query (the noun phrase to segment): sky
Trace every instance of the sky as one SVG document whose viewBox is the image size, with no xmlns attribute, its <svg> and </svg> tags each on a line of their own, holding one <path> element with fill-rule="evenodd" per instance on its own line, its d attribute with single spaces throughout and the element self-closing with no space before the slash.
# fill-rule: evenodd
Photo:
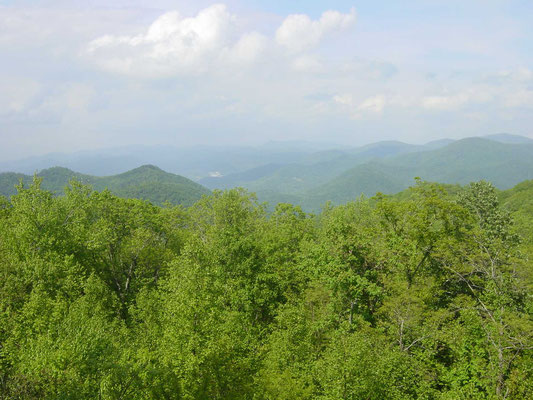
<svg viewBox="0 0 533 400">
<path fill-rule="evenodd" d="M 255 145 L 274 140 L 305 140 L 354 146 L 382 140 L 398 140 L 420 144 L 442 138 L 458 138 L 506 132 L 533 137 L 533 1 L 527 0 L 422 0 L 398 1 L 228 0 L 222 3 L 200 0 L 0 0 L 0 159 L 7 160 L 42 154 L 138 144 L 184 147 L 199 144 L 224 145 Z"/>
</svg>

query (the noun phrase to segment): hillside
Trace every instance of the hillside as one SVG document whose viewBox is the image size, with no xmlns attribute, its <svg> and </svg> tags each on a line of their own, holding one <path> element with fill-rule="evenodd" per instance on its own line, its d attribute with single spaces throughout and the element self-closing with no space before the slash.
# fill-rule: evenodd
<svg viewBox="0 0 533 400">
<path fill-rule="evenodd" d="M 184 177 L 166 172 L 157 167 L 150 165 L 145 165 L 121 174 L 104 177 L 99 177 L 77 173 L 66 168 L 58 167 L 51 168 L 41 171 L 36 176 L 43 178 L 42 187 L 57 194 L 61 194 L 65 186 L 73 179 L 92 186 L 95 190 L 102 191 L 106 188 L 121 197 L 130 198 L 138 198 L 148 200 L 156 204 L 162 204 L 167 201 L 173 204 L 191 205 L 203 196 L 211 193 L 208 189 Z M 0 195 L 10 196 L 16 193 L 15 185 L 22 179 L 25 184 L 29 184 L 33 178 L 28 175 L 12 173 L 0 173 Z"/>
<path fill-rule="evenodd" d="M 199 181 L 206 186 L 213 189 L 241 186 L 258 193 L 281 193 L 285 195 L 298 196 L 319 185 L 326 184 L 344 172 L 351 168 L 372 160 L 385 158 L 402 154 L 427 150 L 424 146 L 412 145 L 396 141 L 383 141 L 355 148 L 328 150 L 313 153 L 303 158 L 298 162 L 285 165 L 259 167 L 252 170 L 217 178 L 205 178 Z M 231 182 L 233 186 L 227 184 Z"/>
<path fill-rule="evenodd" d="M 307 209 L 316 211 L 327 201 L 342 204 L 363 194 L 371 196 L 377 192 L 394 193 L 406 188 L 413 183 L 413 178 L 417 176 L 425 180 L 453 184 L 463 184 L 484 179 L 489 180 L 501 189 L 508 189 L 520 181 L 533 178 L 533 141 L 527 137 L 505 134 L 499 134 L 458 140 L 444 139 L 430 142 L 425 145 L 412 145 L 395 141 L 378 142 L 357 148 L 335 149 L 315 152 L 289 164 L 268 164 L 245 171 L 218 177 L 208 177 L 198 181 L 211 189 L 226 189 L 240 186 L 257 193 L 261 200 L 272 202 L 285 202 L 289 199 Z"/>
<path fill-rule="evenodd" d="M 488 180 L 501 189 L 508 189 L 519 182 L 533 178 L 533 144 L 508 144 L 480 138 L 469 138 L 453 142 L 442 148 L 430 151 L 411 153 L 363 164 L 348 170 L 329 182 L 307 191 L 302 197 L 312 200 L 310 205 L 314 210 L 327 200 L 340 204 L 356 198 L 362 194 L 373 196 L 376 192 L 393 193 L 406 188 L 412 184 L 415 176 L 424 180 L 452 184 L 466 184 L 473 181 Z"/>
<path fill-rule="evenodd" d="M 407 176 L 419 176 L 427 180 L 449 183 L 466 183 L 483 179 L 489 180 L 501 189 L 507 189 L 519 182 L 533 178 L 533 144 L 507 144 L 479 138 L 469 138 L 454 142 L 443 148 L 433 151 L 406 155 L 387 162 L 386 164 Z"/>
<path fill-rule="evenodd" d="M 533 210 L 533 180 L 529 180 L 520 183 L 511 189 L 501 192 L 499 198 L 503 208 L 509 211 L 513 217 L 514 221 L 514 227 L 523 239 L 524 245 L 528 250 L 531 258 L 533 255 L 533 226 L 532 222 Z"/>
</svg>

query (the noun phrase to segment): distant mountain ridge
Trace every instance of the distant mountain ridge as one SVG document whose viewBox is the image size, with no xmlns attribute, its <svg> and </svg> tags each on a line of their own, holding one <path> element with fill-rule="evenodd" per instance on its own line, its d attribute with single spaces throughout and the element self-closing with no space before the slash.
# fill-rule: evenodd
<svg viewBox="0 0 533 400">
<path fill-rule="evenodd" d="M 18 160 L 4 161 L 0 159 L 0 172 L 16 172 L 30 174 L 58 165 L 80 173 L 98 176 L 106 176 L 118 174 L 134 169 L 140 165 L 153 164 L 166 171 L 180 175 L 196 181 L 215 175 L 225 176 L 236 173 L 240 173 L 269 164 L 285 165 L 298 164 L 315 164 L 318 157 L 323 161 L 335 159 L 335 154 L 362 154 L 379 158 L 409 151 L 424 151 L 438 148 L 450 144 L 454 139 L 433 140 L 423 145 L 416 145 L 395 141 L 384 141 L 357 147 L 330 143 L 316 143 L 303 141 L 269 142 L 259 146 L 205 146 L 181 147 L 157 145 L 152 146 L 132 145 L 123 147 L 81 151 L 69 154 L 55 153 Z M 490 140 L 507 143 L 527 143 L 533 140 L 523 136 L 502 133 L 483 137 Z"/>
<path fill-rule="evenodd" d="M 343 203 L 361 195 L 372 196 L 377 192 L 394 193 L 409 187 L 416 176 L 426 180 L 449 184 L 464 184 L 482 179 L 489 180 L 501 189 L 507 189 L 522 181 L 533 178 L 533 140 L 526 137 L 503 133 L 457 140 L 445 139 L 433 141 L 423 145 L 416 145 L 395 141 L 384 141 L 353 148 L 334 147 L 325 149 L 305 143 L 288 142 L 286 149 L 281 142 L 272 142 L 256 148 L 247 147 L 221 148 L 198 146 L 188 154 L 184 151 L 166 147 L 160 161 L 165 165 L 173 165 L 200 174 L 196 183 L 182 176 L 172 174 L 152 165 L 145 165 L 117 175 L 100 177 L 75 172 L 71 169 L 55 168 L 42 170 L 39 175 L 46 177 L 44 186 L 59 192 L 71 177 L 90 184 L 98 191 L 106 187 L 125 197 L 142 197 L 158 203 L 168 200 L 175 203 L 189 204 L 199 197 L 209 189 L 227 189 L 235 187 L 243 187 L 257 194 L 260 200 L 272 203 L 285 202 L 300 204 L 307 210 L 317 210 L 327 201 Z M 0 175 L 0 188 L 5 187 L 2 182 L 9 181 L 13 192 L 13 185 L 22 177 L 27 181 L 30 177 L 15 173 Z M 118 156 L 127 156 L 129 150 L 124 149 Z M 189 197 L 183 197 L 183 193 L 190 193 Z M 154 158 L 156 153 L 146 155 Z M 144 149 L 135 147 L 135 152 Z"/>
<path fill-rule="evenodd" d="M 282 149 L 279 145 L 271 144 L 257 147 L 240 146 L 234 147 L 198 146 L 187 148 L 178 148 L 171 146 L 130 146 L 123 148 L 114 148 L 79 152 L 70 154 L 53 154 L 12 161 L 0 161 L 0 172 L 7 172 L 12 171 L 28 174 L 59 165 L 78 172 L 97 176 L 107 176 L 123 173 L 142 165 L 151 164 L 156 165 L 166 171 L 184 176 L 193 180 L 197 180 L 215 173 L 225 175 L 244 171 L 271 163 L 276 164 L 286 164 L 299 161 L 310 154 L 320 150 L 307 145 L 297 150 L 292 143 L 287 149 Z"/>
<path fill-rule="evenodd" d="M 533 140 L 507 135 L 498 135 L 487 138 L 477 137 L 458 140 L 443 140 L 422 146 L 409 145 L 399 142 L 381 142 L 354 150 L 317 153 L 316 163 L 311 163 L 312 155 L 304 163 L 281 166 L 260 177 L 255 174 L 240 174 L 240 178 L 249 175 L 250 179 L 233 180 L 234 175 L 200 181 L 210 188 L 230 187 L 229 182 L 235 185 L 242 186 L 257 193 L 260 199 L 273 202 L 289 200 L 301 205 L 308 210 L 318 210 L 327 200 L 338 204 L 353 200 L 361 195 L 372 196 L 377 192 L 388 194 L 396 193 L 412 185 L 414 176 L 426 180 L 451 184 L 463 184 L 483 179 L 492 181 L 499 189 L 507 189 L 524 180 L 533 179 Z"/>
<path fill-rule="evenodd" d="M 65 186 L 73 179 L 92 186 L 96 191 L 107 189 L 121 197 L 146 199 L 156 204 L 162 204 L 167 201 L 173 204 L 191 205 L 204 195 L 211 194 L 210 190 L 184 177 L 166 172 L 153 165 L 145 165 L 121 174 L 103 177 L 98 177 L 79 173 L 63 167 L 54 167 L 40 171 L 36 176 L 43 178 L 42 185 L 43 189 L 49 190 L 57 194 L 62 193 Z M 10 196 L 16 193 L 15 185 L 21 180 L 26 184 L 32 183 L 33 176 L 16 173 L 0 173 L 0 195 Z"/>
<path fill-rule="evenodd" d="M 309 207 L 315 209 L 328 200 L 338 203 L 349 201 L 363 194 L 372 197 L 377 191 L 389 194 L 405 189 L 413 183 L 413 178 L 418 177 L 430 181 L 452 184 L 466 184 L 473 181 L 488 180 L 501 189 L 508 189 L 521 181 L 533 179 L 533 144 L 508 144 L 480 138 L 471 138 L 453 142 L 442 148 L 428 151 L 404 154 L 363 164 L 348 170 L 327 183 L 314 188 L 301 195 Z"/>
<path fill-rule="evenodd" d="M 271 192 L 276 191 L 291 195 L 297 194 L 317 186 L 328 182 L 348 169 L 374 159 L 379 159 L 396 155 L 426 150 L 425 146 L 413 145 L 395 141 L 382 141 L 359 147 L 342 150 L 328 150 L 310 154 L 297 163 L 273 166 L 268 169 L 260 167 L 250 171 L 214 178 L 210 177 L 199 180 L 200 183 L 210 188 L 226 188 L 234 186 L 243 186 L 253 191 L 262 192 Z"/>
<path fill-rule="evenodd" d="M 533 139 L 531 139 L 527 137 L 505 133 L 498 133 L 500 134 L 495 134 L 483 136 L 481 137 L 483 138 L 503 143 L 512 144 L 530 143 L 529 144 L 533 143 Z"/>
<path fill-rule="evenodd" d="M 530 178 L 530 173 L 533 169 L 531 147 L 533 140 L 523 137 L 504 134 L 490 136 L 486 138 L 476 137 L 459 140 L 444 139 L 423 145 L 411 145 L 395 141 L 380 142 L 354 149 L 324 151 L 312 154 L 299 163 L 266 168 L 214 178 L 205 178 L 199 181 L 209 188 L 228 188 L 234 186 L 241 186 L 258 193 L 259 197 L 271 200 L 276 198 L 275 193 L 279 193 L 279 199 L 300 197 L 299 203 L 310 209 L 316 209 L 326 201 L 344 202 L 363 194 L 371 196 L 378 191 L 385 193 L 393 193 L 409 186 L 417 175 L 424 179 L 447 183 L 466 183 L 474 180 L 489 179 L 502 188 L 507 188 L 522 180 Z"/>
</svg>

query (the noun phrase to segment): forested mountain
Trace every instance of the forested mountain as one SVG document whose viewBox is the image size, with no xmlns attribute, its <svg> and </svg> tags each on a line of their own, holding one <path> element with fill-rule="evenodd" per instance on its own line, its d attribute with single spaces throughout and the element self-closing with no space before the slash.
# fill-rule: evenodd
<svg viewBox="0 0 533 400">
<path fill-rule="evenodd" d="M 299 163 L 293 163 L 286 165 L 272 165 L 256 168 L 252 170 L 220 177 L 203 178 L 199 182 L 208 187 L 220 189 L 241 186 L 259 193 L 271 191 L 283 194 L 296 195 L 321 184 L 326 183 L 348 169 L 376 158 L 382 158 L 395 155 L 419 151 L 423 151 L 425 147 L 406 144 L 401 142 L 381 142 L 353 149 L 324 151 L 311 154 L 301 159 Z"/>
<path fill-rule="evenodd" d="M 464 184 L 482 179 L 489 180 L 499 188 L 506 189 L 524 180 L 533 178 L 533 144 L 505 144 L 478 138 L 471 138 L 454 142 L 440 149 L 424 152 L 411 153 L 388 159 L 371 162 L 350 169 L 324 185 L 309 190 L 304 196 L 313 200 L 312 207 L 314 208 L 328 200 L 340 204 L 363 194 L 371 196 L 378 192 L 393 193 L 408 187 L 415 176 L 431 181 L 455 184 Z"/>
<path fill-rule="evenodd" d="M 37 182 L 0 201 L 0 399 L 354 399 L 533 399 L 533 285 L 531 236 L 526 236 L 533 225 L 532 180 L 501 193 L 485 181 L 462 186 L 443 186 L 418 180 L 413 187 L 394 196 L 381 195 L 327 208 L 317 215 L 305 214 L 299 207 L 281 203 L 271 214 L 247 191 L 234 189 L 205 196 L 191 207 L 159 207 L 141 200 L 118 198 L 109 191 L 95 192 L 75 181 L 62 197 L 42 189 Z M 120 178 L 127 185 L 136 180 L 138 169 Z M 55 169 L 49 176 L 65 176 L 65 170 Z M 150 173 L 159 176 L 157 168 L 145 167 Z"/>
<path fill-rule="evenodd" d="M 158 166 L 166 170 L 197 178 L 197 182 L 210 189 L 226 189 L 241 187 L 256 193 L 261 201 L 267 201 L 273 206 L 281 201 L 300 205 L 307 211 L 318 211 L 328 200 L 339 205 L 363 195 L 372 196 L 378 192 L 392 194 L 407 188 L 417 176 L 425 180 L 453 184 L 462 184 L 483 179 L 489 180 L 499 189 L 507 189 L 521 181 L 533 178 L 533 139 L 506 133 L 459 140 L 444 139 L 421 145 L 412 145 L 396 141 L 385 141 L 354 148 L 294 142 L 274 142 L 258 147 L 237 147 L 231 148 L 197 147 L 188 151 L 171 148 L 147 148 L 131 150 L 123 149 L 121 155 L 129 157 L 125 162 L 121 157 L 113 159 L 113 153 L 100 155 L 118 161 L 122 159 L 125 163 L 119 169 L 141 159 L 155 159 Z M 190 182 L 159 170 L 156 174 L 144 169 L 129 179 L 128 172 L 112 177 L 96 177 L 53 168 L 40 172 L 45 178 L 44 187 L 60 192 L 70 177 L 75 176 L 83 182 L 91 183 L 98 191 L 107 186 L 121 196 L 147 198 L 159 204 L 166 199 L 176 203 L 190 204 L 206 191 Z M 0 174 L 0 193 L 13 193 L 15 184 L 21 176 Z M 99 168 L 106 168 L 107 162 L 103 158 Z M 81 157 L 77 162 L 82 164 L 90 159 Z M 184 198 L 183 193 L 195 193 L 190 197 Z M 321 151 L 321 146 L 332 147 Z"/>
<path fill-rule="evenodd" d="M 205 195 L 211 193 L 208 189 L 186 178 L 163 171 L 157 167 L 150 165 L 146 165 L 118 175 L 103 177 L 99 177 L 82 174 L 60 167 L 49 168 L 35 175 L 43 180 L 42 187 L 56 194 L 61 194 L 70 181 L 74 179 L 82 183 L 89 184 L 96 190 L 100 191 L 108 189 L 120 197 L 145 199 L 157 204 L 162 204 L 167 201 L 173 204 L 191 205 Z M 0 173 L 0 195 L 10 196 L 16 193 L 16 186 L 22 178 L 24 184 L 29 184 L 34 180 L 32 176 L 14 173 Z"/>
<path fill-rule="evenodd" d="M 456 184 L 462 184 L 482 179 L 491 180 L 498 188 L 506 189 L 524 180 L 533 178 L 533 143 L 530 139 L 508 135 L 496 135 L 496 138 L 470 138 L 449 142 L 445 140 L 438 143 L 430 143 L 426 146 L 409 146 L 393 142 L 387 142 L 356 151 L 342 151 L 328 152 L 325 158 L 323 153 L 318 153 L 317 162 L 312 162 L 313 156 L 308 157 L 305 163 L 282 166 L 276 169 L 272 166 L 249 173 L 201 180 L 206 186 L 213 188 L 227 188 L 237 186 L 242 186 L 257 193 L 259 198 L 275 202 L 290 198 L 294 203 L 302 205 L 307 210 L 317 210 L 327 201 L 332 201 L 336 204 L 341 204 L 354 199 L 361 195 L 372 196 L 378 192 L 391 194 L 407 188 L 417 176 L 429 181 Z"/>
</svg>

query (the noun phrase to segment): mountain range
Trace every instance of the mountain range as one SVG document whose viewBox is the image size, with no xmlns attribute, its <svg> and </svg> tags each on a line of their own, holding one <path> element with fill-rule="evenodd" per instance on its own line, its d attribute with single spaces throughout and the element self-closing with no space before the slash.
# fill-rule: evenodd
<svg viewBox="0 0 533 400">
<path fill-rule="evenodd" d="M 388 194 L 398 192 L 413 184 L 414 176 L 425 180 L 451 184 L 464 184 L 482 179 L 492 181 L 499 189 L 507 189 L 525 180 L 533 179 L 533 139 L 506 133 L 458 140 L 442 139 L 421 146 L 394 141 L 379 142 L 356 148 L 295 142 L 286 143 L 274 142 L 258 147 L 237 147 L 219 148 L 206 146 L 187 149 L 135 147 L 69 155 L 52 155 L 8 163 L 0 163 L 0 171 L 8 169 L 17 173 L 0 173 L 0 194 L 9 195 L 15 192 L 14 185 L 21 179 L 30 181 L 32 176 L 21 174 L 38 165 L 46 167 L 36 175 L 43 177 L 43 187 L 59 193 L 72 177 L 92 185 L 97 191 L 106 188 L 123 197 L 139 197 L 160 204 L 165 201 L 188 205 L 212 190 L 242 187 L 258 194 L 259 200 L 269 202 L 271 206 L 279 202 L 298 204 L 308 211 L 316 211 L 328 200 L 338 205 L 363 195 L 372 196 L 378 192 Z M 158 167 L 147 165 L 117 174 L 112 173 L 145 160 L 157 160 Z M 64 167 L 73 165 L 81 167 L 75 171 Z M 97 171 L 108 175 L 99 177 Z M 63 167 L 48 168 L 54 165 L 63 165 Z M 83 172 L 94 171 L 91 175 Z"/>
<path fill-rule="evenodd" d="M 442 140 L 421 146 L 407 144 L 399 142 L 381 142 L 355 149 L 329 151 L 316 153 L 298 163 L 279 166 L 271 165 L 217 178 L 209 177 L 198 181 L 211 189 L 241 186 L 257 193 L 260 198 L 271 202 L 284 201 L 300 204 L 307 210 L 317 210 L 327 201 L 339 204 L 356 198 L 362 194 L 372 196 L 378 192 L 389 194 L 403 190 L 412 184 L 415 176 L 425 180 L 453 184 L 463 184 L 483 179 L 491 181 L 501 189 L 507 189 L 522 181 L 533 178 L 533 140 L 523 137 L 508 135 L 495 135 L 483 138 L 469 138 L 455 141 L 451 140 Z"/>
</svg>

